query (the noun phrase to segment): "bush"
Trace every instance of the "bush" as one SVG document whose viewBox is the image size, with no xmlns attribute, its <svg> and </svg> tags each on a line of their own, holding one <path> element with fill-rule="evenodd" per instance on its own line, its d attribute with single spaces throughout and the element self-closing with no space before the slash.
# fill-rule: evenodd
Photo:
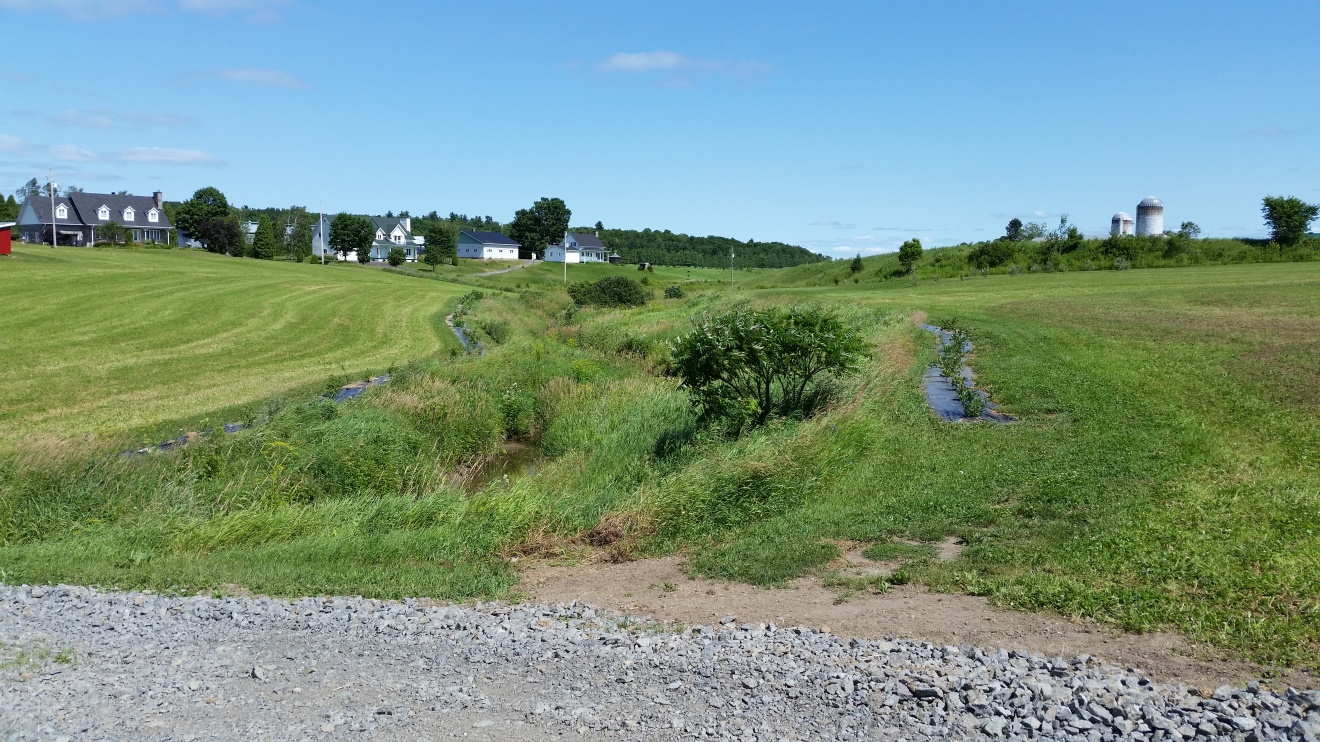
<svg viewBox="0 0 1320 742">
<path fill-rule="evenodd" d="M 484 333 L 496 344 L 502 344 L 507 341 L 511 333 L 510 325 L 507 320 L 495 319 L 483 319 L 478 321 L 478 328 Z"/>
<path fill-rule="evenodd" d="M 680 285 L 671 285 L 664 288 L 664 297 L 668 299 L 680 299 L 685 297 L 685 293 L 683 289 Z"/>
<path fill-rule="evenodd" d="M 715 317 L 708 314 L 697 320 L 694 330 L 676 340 L 670 347 L 675 371 L 691 394 L 705 421 L 720 420 L 733 432 L 764 424 L 771 416 L 807 417 L 829 400 L 830 381 L 856 370 L 868 348 L 855 328 L 849 327 L 832 311 L 818 307 L 772 307 L 756 311 L 742 307 Z"/>
<path fill-rule="evenodd" d="M 1013 258 L 1014 254 L 1012 246 L 1005 242 L 998 241 L 980 244 L 968 254 L 968 262 L 972 265 L 982 268 L 991 268 L 1000 266 Z"/>
<path fill-rule="evenodd" d="M 390 249 L 387 255 L 386 260 L 389 265 L 395 267 L 401 266 L 406 260 L 406 255 L 402 248 L 395 247 Z"/>
<path fill-rule="evenodd" d="M 597 306 L 640 306 L 646 303 L 647 297 L 642 285 L 636 280 L 621 276 L 609 276 L 594 282 L 580 282 L 569 285 L 567 291 L 577 305 L 582 306 L 592 305 Z"/>
</svg>

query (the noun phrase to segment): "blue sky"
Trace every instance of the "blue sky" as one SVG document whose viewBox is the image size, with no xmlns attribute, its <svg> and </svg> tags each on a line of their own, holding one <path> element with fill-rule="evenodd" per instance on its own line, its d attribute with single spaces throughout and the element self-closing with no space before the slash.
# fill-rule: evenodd
<svg viewBox="0 0 1320 742">
<path fill-rule="evenodd" d="M 1166 203 L 1166 222 L 1197 221 L 1208 235 L 1264 235 L 1258 207 L 1265 194 L 1288 194 L 1320 202 L 1319 2 L 1015 3 L 738 3 L 310 2 L 306 0 L 0 0 L 0 24 L 7 42 L 0 73 L 0 189 L 8 191 L 53 167 L 58 182 L 95 190 L 163 191 L 172 199 L 213 184 L 239 205 L 291 205 L 376 213 L 402 210 L 489 214 L 503 221 L 542 195 L 564 197 L 575 222 L 793 242 L 836 257 L 889 251 L 911 236 L 935 246 L 995 236 L 1011 216 L 1052 223 L 1065 212 L 1088 233 L 1104 233 L 1111 215 L 1154 193 Z"/>
</svg>

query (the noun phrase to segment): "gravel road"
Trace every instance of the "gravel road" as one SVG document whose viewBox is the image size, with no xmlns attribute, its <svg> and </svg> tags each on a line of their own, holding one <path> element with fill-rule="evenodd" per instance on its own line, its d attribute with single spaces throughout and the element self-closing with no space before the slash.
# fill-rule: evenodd
<svg viewBox="0 0 1320 742">
<path fill-rule="evenodd" d="M 8 740 L 544 739 L 616 737 L 629 740 L 786 740 L 1043 738 L 1076 740 L 1287 739 L 1320 740 L 1320 692 L 1272 692 L 1256 686 L 1200 691 L 1155 685 L 1144 678 L 1079 657 L 1066 660 L 894 640 L 844 640 L 812 630 L 741 624 L 732 616 L 713 626 L 667 627 L 582 606 L 439 606 L 413 601 L 180 597 L 102 592 L 76 587 L 0 586 L 0 733 Z"/>
</svg>

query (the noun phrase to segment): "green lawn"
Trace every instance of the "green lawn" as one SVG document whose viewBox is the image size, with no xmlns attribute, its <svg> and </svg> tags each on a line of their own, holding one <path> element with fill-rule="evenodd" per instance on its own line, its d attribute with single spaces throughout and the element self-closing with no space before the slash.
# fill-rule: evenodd
<svg viewBox="0 0 1320 742">
<path fill-rule="evenodd" d="M 454 339 L 442 326 L 443 310 L 464 288 L 439 282 L 411 281 L 360 266 L 327 266 L 233 259 L 195 251 L 68 249 L 16 246 L 13 257 L 0 263 L 0 292 L 6 308 L 0 316 L 0 354 L 14 370 L 0 387 L 0 448 L 50 439 L 107 438 L 169 422 L 195 420 L 287 390 L 323 385 L 328 378 L 358 376 L 450 347 Z"/>
<path fill-rule="evenodd" d="M 518 578 L 512 558 L 596 546 L 617 556 L 681 552 L 693 572 L 769 586 L 828 569 L 839 538 L 875 544 L 873 554 L 895 551 L 890 540 L 962 537 L 969 545 L 957 562 L 931 563 L 919 549 L 896 579 L 987 595 L 1000 605 L 1095 618 L 1133 630 L 1176 629 L 1213 653 L 1320 670 L 1320 318 L 1320 263 L 1278 264 L 1083 272 L 755 289 L 795 272 L 745 271 L 731 294 L 718 283 L 721 271 L 694 269 L 687 299 L 657 299 L 634 310 L 568 309 L 555 264 L 481 280 L 518 293 L 481 298 L 472 309 L 474 321 L 509 322 L 511 338 L 483 355 L 412 363 L 390 384 L 341 407 L 287 399 L 270 405 L 270 424 L 170 454 L 129 460 L 90 456 L 35 463 L 0 460 L 0 560 L 7 581 L 57 580 L 189 590 L 233 583 L 271 594 L 344 593 L 461 597 L 502 595 Z M 810 421 L 782 421 L 733 441 L 704 436 L 676 381 L 665 376 L 666 345 L 695 315 L 744 301 L 829 303 L 860 327 L 876 351 L 862 373 L 842 384 L 837 406 Z M 915 326 L 920 319 L 961 322 L 978 346 L 971 364 L 997 404 L 1021 420 L 1009 426 L 942 423 L 929 412 L 919 387 L 921 373 L 934 359 L 933 339 Z M 213 264 L 253 273 L 300 271 L 283 288 L 314 286 L 327 275 L 382 285 L 383 296 L 439 296 L 446 284 L 356 269 L 266 265 L 220 258 Z M 455 475 L 491 456 L 504 438 L 539 444 L 548 458 L 535 476 L 494 482 L 476 495 L 463 492 Z M 570 280 L 639 273 L 634 267 L 570 266 Z M 686 269 L 656 268 L 651 287 L 687 280 Z M 139 333 L 107 343 L 129 347 L 160 328 L 139 323 Z M 210 265 L 194 256 L 163 255 L 161 265 Z M 174 306 L 166 283 L 155 285 L 158 306 Z M 91 254 L 90 260 L 132 261 L 140 256 Z M 59 325 L 67 345 L 82 326 Z M 6 423 L 21 431 L 39 421 Z"/>
</svg>

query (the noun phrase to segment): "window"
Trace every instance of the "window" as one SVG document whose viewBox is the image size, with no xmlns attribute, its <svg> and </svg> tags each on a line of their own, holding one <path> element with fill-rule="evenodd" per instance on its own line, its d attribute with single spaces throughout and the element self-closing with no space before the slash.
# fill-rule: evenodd
<svg viewBox="0 0 1320 742">
<path fill-rule="evenodd" d="M 155 223 L 159 221 L 159 214 L 157 210 L 153 208 L 147 212 L 147 218 L 149 222 Z"/>
<path fill-rule="evenodd" d="M 110 219 L 110 211 L 108 206 L 102 205 L 98 210 L 97 214 L 100 221 L 105 221 Z"/>
<path fill-rule="evenodd" d="M 130 207 L 125 207 L 122 213 L 124 222 L 129 222 L 134 221 L 135 217 L 134 210 Z"/>
<path fill-rule="evenodd" d="M 56 219 L 67 219 L 68 217 L 67 207 L 63 204 L 59 204 L 56 209 Z"/>
</svg>

